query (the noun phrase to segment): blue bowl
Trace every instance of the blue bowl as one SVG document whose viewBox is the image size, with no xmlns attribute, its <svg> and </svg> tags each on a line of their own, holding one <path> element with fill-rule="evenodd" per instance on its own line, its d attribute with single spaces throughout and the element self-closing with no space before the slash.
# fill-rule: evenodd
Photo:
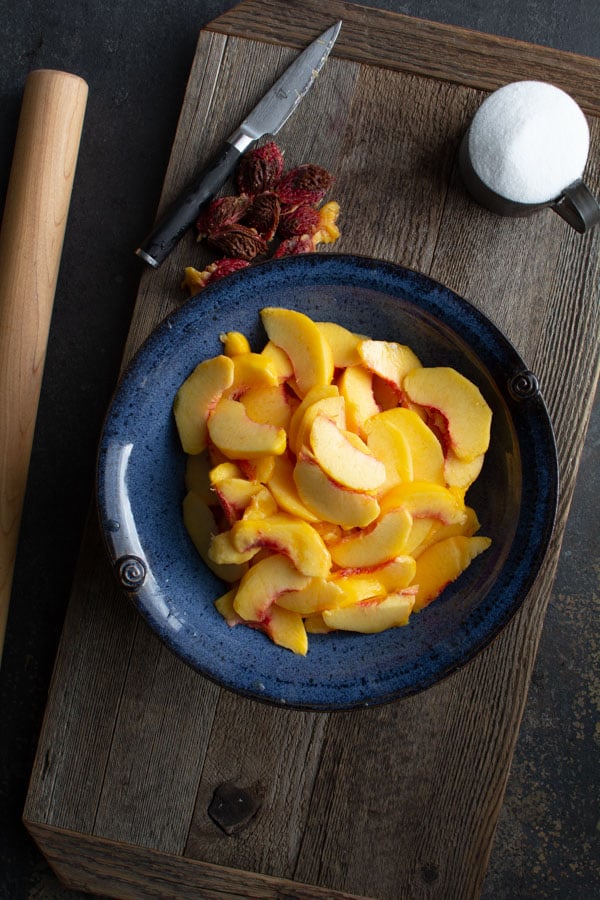
<svg viewBox="0 0 600 900">
<path fill-rule="evenodd" d="M 101 531 L 119 582 L 154 631 L 173 652 L 201 674 L 242 695 L 295 708 L 330 711 L 376 705 L 423 691 L 469 661 L 497 635 L 521 605 L 543 560 L 553 528 L 558 490 L 557 459 L 552 427 L 535 378 L 504 335 L 476 308 L 443 286 L 422 275 L 386 262 L 353 256 L 312 254 L 261 263 L 213 284 L 162 322 L 139 350 L 122 377 L 106 419 L 98 454 L 97 494 Z M 356 332 L 408 344 L 426 365 L 453 366 L 477 384 L 493 411 L 492 439 L 483 470 L 467 498 L 480 517 L 481 533 L 492 538 L 492 545 L 432 605 L 411 617 L 409 624 L 374 636 L 343 632 L 309 636 L 309 653 L 304 658 L 274 645 L 263 633 L 241 626 L 229 628 L 212 603 L 227 587 L 203 565 L 181 521 L 185 459 L 173 424 L 172 405 L 177 389 L 197 363 L 222 351 L 219 334 L 235 330 L 245 332 L 256 350 L 266 342 L 258 311 L 267 304 L 297 309 L 317 320 L 332 320 Z"/>
</svg>

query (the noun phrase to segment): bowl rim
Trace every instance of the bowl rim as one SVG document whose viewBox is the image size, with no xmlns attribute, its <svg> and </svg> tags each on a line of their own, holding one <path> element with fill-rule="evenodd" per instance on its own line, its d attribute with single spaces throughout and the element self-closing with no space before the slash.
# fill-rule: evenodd
<svg viewBox="0 0 600 900">
<path fill-rule="evenodd" d="M 473 659 L 501 633 L 523 603 L 539 573 L 554 530 L 559 494 L 559 470 L 554 432 L 537 380 L 506 335 L 474 304 L 429 276 L 408 267 L 372 257 L 351 254 L 313 253 L 260 262 L 211 284 L 167 315 L 142 342 L 121 372 L 106 413 L 99 442 L 96 465 L 96 504 L 102 539 L 119 586 L 127 595 L 149 625 L 172 652 L 203 676 L 225 688 L 252 699 L 302 710 L 331 712 L 384 704 L 421 692 L 451 675 Z M 526 405 L 528 427 L 543 443 L 543 466 L 534 468 L 535 478 L 542 477 L 543 486 L 537 493 L 536 520 L 542 525 L 536 535 L 527 534 L 521 524 L 522 510 L 508 558 L 519 555 L 518 577 L 512 576 L 505 585 L 494 584 L 494 589 L 510 591 L 513 599 L 507 602 L 492 629 L 457 658 L 441 662 L 429 675 L 410 685 L 377 692 L 372 696 L 349 696 L 334 702 L 313 697 L 281 697 L 281 685 L 240 685 L 231 674 L 216 673 L 188 652 L 169 631 L 165 632 L 154 602 L 148 599 L 147 585 L 137 583 L 135 571 L 129 584 L 123 577 L 123 554 L 117 552 L 106 500 L 112 494 L 106 459 L 109 424 L 121 396 L 144 368 L 145 362 L 166 338 L 197 313 L 198 306 L 231 294 L 241 287 L 247 291 L 266 274 L 293 279 L 301 272 L 303 284 L 307 282 L 306 269 L 316 284 L 340 284 L 336 273 L 340 268 L 352 273 L 355 279 L 367 281 L 362 287 L 379 292 L 408 279 L 414 289 L 408 301 L 436 318 L 471 347 L 479 345 L 472 338 L 482 332 L 499 348 L 499 353 L 510 359 L 513 371 L 508 389 L 517 410 Z M 465 314 L 470 321 L 469 336 L 465 339 L 464 324 Z M 495 383 L 495 364 L 485 366 Z M 525 537 L 525 547 L 515 548 L 517 538 Z"/>
</svg>

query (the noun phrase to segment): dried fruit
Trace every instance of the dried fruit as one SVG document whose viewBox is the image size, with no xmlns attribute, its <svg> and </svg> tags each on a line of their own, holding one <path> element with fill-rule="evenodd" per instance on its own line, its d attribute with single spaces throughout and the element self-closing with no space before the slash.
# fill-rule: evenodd
<svg viewBox="0 0 600 900">
<path fill-rule="evenodd" d="M 317 205 L 323 198 L 334 182 L 333 176 L 323 167 L 313 164 L 303 164 L 284 174 L 277 187 L 277 192 L 281 202 L 285 204 L 302 204 Z"/>
<path fill-rule="evenodd" d="M 235 224 L 222 229 L 208 238 L 208 244 L 214 249 L 228 256 L 235 257 L 249 261 L 259 254 L 267 251 L 267 241 L 259 235 L 256 229 L 239 224 Z"/>
<path fill-rule="evenodd" d="M 238 165 L 236 176 L 237 186 L 240 193 L 253 196 L 272 189 L 277 185 L 282 174 L 284 166 L 283 156 L 277 144 L 272 141 L 250 151 L 242 157 Z"/>
<path fill-rule="evenodd" d="M 283 240 L 273 255 L 273 258 L 279 258 L 290 255 L 297 255 L 314 251 L 315 245 L 312 237 L 305 233 L 304 235 L 296 236 Z"/>
<path fill-rule="evenodd" d="M 245 214 L 250 204 L 250 198 L 245 196 L 225 196 L 214 199 L 201 213 L 196 223 L 198 234 L 197 240 L 200 240 L 222 229 L 238 222 Z"/>
<path fill-rule="evenodd" d="M 182 284 L 182 288 L 187 289 L 191 296 L 197 293 L 209 284 L 221 278 L 234 272 L 249 266 L 249 262 L 245 260 L 237 258 L 223 258 L 208 265 L 206 269 L 200 271 L 192 267 L 186 267 Z"/>
<path fill-rule="evenodd" d="M 280 220 L 280 202 L 278 197 L 273 191 L 268 191 L 260 194 L 255 197 L 252 202 L 243 218 L 243 224 L 255 229 L 266 241 L 272 240 L 278 228 Z"/>
<path fill-rule="evenodd" d="M 305 234 L 312 235 L 319 228 L 320 216 L 319 211 L 313 206 L 306 204 L 301 204 L 293 207 L 281 215 L 278 233 L 284 239 Z"/>
</svg>

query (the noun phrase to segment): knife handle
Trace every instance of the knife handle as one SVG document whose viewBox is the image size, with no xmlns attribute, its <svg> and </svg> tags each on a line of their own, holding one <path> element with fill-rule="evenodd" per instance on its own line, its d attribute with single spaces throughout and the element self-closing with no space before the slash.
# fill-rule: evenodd
<svg viewBox="0 0 600 900">
<path fill-rule="evenodd" d="M 198 216 L 201 207 L 215 195 L 233 172 L 243 151 L 236 144 L 226 141 L 219 152 L 212 161 L 174 203 L 158 221 L 155 227 L 136 251 L 137 256 L 156 269 L 163 262 Z"/>
</svg>

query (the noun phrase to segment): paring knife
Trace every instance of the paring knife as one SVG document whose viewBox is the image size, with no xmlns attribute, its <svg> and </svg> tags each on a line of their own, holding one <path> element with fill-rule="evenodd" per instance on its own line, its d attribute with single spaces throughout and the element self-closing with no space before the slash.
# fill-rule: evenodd
<svg viewBox="0 0 600 900">
<path fill-rule="evenodd" d="M 226 141 L 218 154 L 159 221 L 150 234 L 136 251 L 137 255 L 155 269 L 163 262 L 198 216 L 201 207 L 214 196 L 233 172 L 240 157 L 252 147 L 258 139 L 266 135 L 276 135 L 310 89 L 328 57 L 340 31 L 342 22 L 338 21 L 305 49 L 283 74 L 231 136 Z"/>
</svg>

